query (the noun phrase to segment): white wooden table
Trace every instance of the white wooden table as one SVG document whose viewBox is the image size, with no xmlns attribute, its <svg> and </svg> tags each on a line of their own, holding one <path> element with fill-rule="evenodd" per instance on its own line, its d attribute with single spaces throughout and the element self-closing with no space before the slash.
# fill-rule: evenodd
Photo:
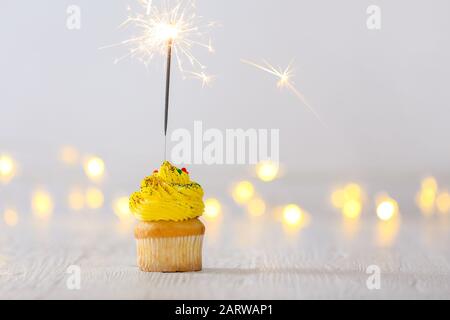
<svg viewBox="0 0 450 320">
<path fill-rule="evenodd" d="M 135 250 L 131 227 L 104 216 L 66 214 L 44 224 L 31 221 L 14 228 L 0 227 L 0 298 L 5 299 L 178 299 L 295 299 L 316 298 L 320 299 L 439 298 L 450 299 L 450 223 L 441 220 L 429 221 L 411 218 L 403 221 L 398 233 L 380 229 L 375 220 L 363 221 L 358 225 L 344 226 L 339 217 L 317 217 L 309 227 L 295 234 L 286 235 L 281 226 L 268 219 L 252 220 L 244 217 L 224 218 L 221 223 L 209 223 L 204 249 L 204 271 L 196 273 L 179 273 L 175 274 L 143 273 L 138 270 L 135 263 Z M 369 265 L 377 265 L 381 271 L 381 288 L 377 290 L 368 290 L 366 283 L 368 276 L 366 270 Z M 72 265 L 79 266 L 81 271 L 81 290 L 69 290 L 67 286 L 67 268 Z M 390 238 L 396 239 L 390 244 Z"/>
</svg>

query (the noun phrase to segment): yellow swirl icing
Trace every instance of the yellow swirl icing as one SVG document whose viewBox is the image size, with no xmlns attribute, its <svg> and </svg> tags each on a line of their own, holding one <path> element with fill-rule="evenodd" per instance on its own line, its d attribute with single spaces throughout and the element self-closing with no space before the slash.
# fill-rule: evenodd
<svg viewBox="0 0 450 320">
<path fill-rule="evenodd" d="M 147 177 L 142 181 L 140 191 L 133 193 L 130 198 L 130 210 L 139 221 L 182 221 L 195 218 L 202 215 L 204 210 L 203 195 L 203 190 L 199 184 L 191 181 L 189 175 L 185 172 L 175 167 L 166 161 L 161 166 L 159 170 L 154 172 L 151 176 Z"/>
</svg>

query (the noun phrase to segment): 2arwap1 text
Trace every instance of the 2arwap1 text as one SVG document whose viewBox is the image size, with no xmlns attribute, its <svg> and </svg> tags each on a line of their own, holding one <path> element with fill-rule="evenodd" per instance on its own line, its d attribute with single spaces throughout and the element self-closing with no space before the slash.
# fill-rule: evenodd
<svg viewBox="0 0 450 320">
<path fill-rule="evenodd" d="M 191 306 L 184 304 L 175 308 L 175 315 L 194 315 L 201 316 L 205 318 L 209 315 L 213 314 L 220 315 L 272 315 L 272 305 L 256 305 L 248 304 L 250 305 L 240 304 L 221 304 L 217 306 Z"/>
</svg>

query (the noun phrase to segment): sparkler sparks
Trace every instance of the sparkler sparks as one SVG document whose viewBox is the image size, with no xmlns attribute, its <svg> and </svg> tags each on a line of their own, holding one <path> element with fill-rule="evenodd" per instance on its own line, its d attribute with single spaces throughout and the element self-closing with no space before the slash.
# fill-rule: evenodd
<svg viewBox="0 0 450 320">
<path fill-rule="evenodd" d="M 131 26 L 138 30 L 137 35 L 118 44 L 108 47 L 121 46 L 125 46 L 129 48 L 128 53 L 114 61 L 117 63 L 126 58 L 136 58 L 148 66 L 155 56 L 159 56 L 166 57 L 168 44 L 170 45 L 178 67 L 182 73 L 189 73 L 204 74 L 205 67 L 193 53 L 195 48 L 204 49 L 208 52 L 213 52 L 211 41 L 207 36 L 207 30 L 215 24 L 211 22 L 204 23 L 202 18 L 195 13 L 195 0 L 177 0 L 169 1 L 165 0 L 163 5 L 157 7 L 153 0 L 139 0 L 142 7 L 142 13 L 133 13 L 129 7 L 130 13 L 126 21 L 121 24 L 121 28 Z M 193 70 L 186 70 L 185 66 L 186 60 Z M 197 77 L 205 83 L 204 77 Z"/>
<path fill-rule="evenodd" d="M 154 1 L 150 0 L 149 0 L 147 4 L 147 9 L 146 14 L 149 15 L 150 15 L 152 7 L 152 2 Z"/>
<path fill-rule="evenodd" d="M 211 84 L 214 79 L 214 76 L 208 75 L 203 72 L 188 72 L 192 77 L 192 78 L 200 80 L 202 83 L 202 88 L 212 85 Z"/>
<path fill-rule="evenodd" d="M 195 12 L 195 0 L 165 0 L 161 7 L 154 6 L 152 0 L 140 0 L 144 13 L 132 13 L 129 7 L 130 14 L 127 19 L 121 26 L 133 26 L 140 31 L 137 35 L 118 44 L 129 47 L 129 53 L 116 60 L 116 64 L 127 57 L 139 58 L 147 67 L 156 55 L 166 57 L 165 113 L 164 120 L 164 159 L 167 159 L 167 135 L 168 127 L 172 56 L 175 58 L 177 66 L 182 74 L 187 73 L 202 81 L 203 88 L 211 82 L 211 77 L 205 74 L 206 67 L 193 55 L 193 48 L 198 47 L 205 49 L 209 52 L 214 52 L 211 43 L 211 39 L 205 40 L 205 34 L 203 30 L 212 27 L 215 23 L 202 24 L 201 19 Z M 193 70 L 185 70 L 184 62 L 186 58 Z"/>
<path fill-rule="evenodd" d="M 302 93 L 296 88 L 292 80 L 293 76 L 292 63 L 291 63 L 284 69 L 275 67 L 266 61 L 264 59 L 262 65 L 256 63 L 245 59 L 241 59 L 241 62 L 254 67 L 258 69 L 266 72 L 278 78 L 277 87 L 280 88 L 286 88 L 292 92 L 309 110 L 318 120 L 324 127 L 328 127 L 327 126 L 318 114 L 306 99 Z"/>
</svg>

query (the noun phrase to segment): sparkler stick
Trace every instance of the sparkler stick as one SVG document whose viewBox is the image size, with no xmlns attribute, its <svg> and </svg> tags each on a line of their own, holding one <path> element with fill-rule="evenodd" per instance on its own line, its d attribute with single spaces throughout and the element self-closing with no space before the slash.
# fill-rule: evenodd
<svg viewBox="0 0 450 320">
<path fill-rule="evenodd" d="M 172 51 L 173 43 L 173 39 L 169 39 L 168 43 L 167 54 L 166 76 L 165 101 L 165 111 L 164 132 L 165 145 L 164 148 L 164 155 L 165 161 L 167 158 L 167 136 L 168 122 L 169 110 L 170 88 L 171 69 Z"/>
</svg>

